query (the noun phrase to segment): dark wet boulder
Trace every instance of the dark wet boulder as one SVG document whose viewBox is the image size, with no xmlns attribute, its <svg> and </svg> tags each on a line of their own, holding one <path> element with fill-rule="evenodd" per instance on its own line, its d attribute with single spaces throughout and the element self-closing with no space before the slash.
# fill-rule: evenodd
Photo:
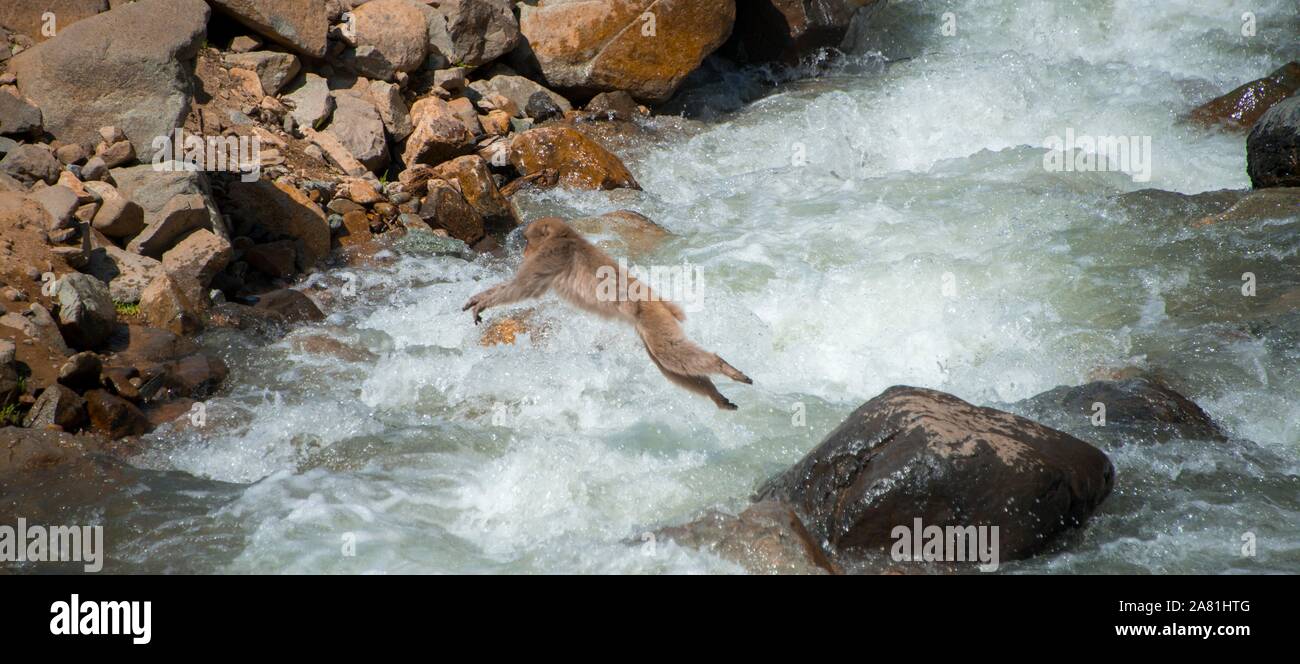
<svg viewBox="0 0 1300 664">
<path fill-rule="evenodd" d="M 671 540 L 683 546 L 713 553 L 756 574 L 819 574 L 838 573 L 838 569 L 829 559 L 809 533 L 793 509 L 780 503 L 765 501 L 754 504 L 736 516 L 712 510 L 698 519 L 684 525 L 664 528 L 654 533 L 654 541 Z M 642 544 L 652 540 L 642 537 Z"/>
<path fill-rule="evenodd" d="M 1278 103 L 1268 110 L 1254 126 L 1247 139 L 1247 171 L 1255 188 L 1300 186 L 1300 96 L 1294 96 Z"/>
<path fill-rule="evenodd" d="M 1113 437 L 1119 442 L 1157 441 L 1162 442 L 1175 438 L 1209 440 L 1226 440 L 1224 433 L 1205 411 L 1192 401 L 1156 378 L 1144 375 L 1115 381 L 1097 381 L 1079 386 L 1062 386 L 1016 403 L 1015 409 L 1062 428 L 1086 435 L 1090 430 L 1105 438 Z"/>
<path fill-rule="evenodd" d="M 1106 455 L 1086 442 L 1024 418 L 994 409 L 974 406 L 954 396 L 931 390 L 896 385 L 861 406 L 798 463 L 760 487 L 756 500 L 776 500 L 794 507 L 809 531 L 837 561 L 851 563 L 872 553 L 888 551 L 895 542 L 894 529 L 900 526 L 911 528 L 918 518 L 926 528 L 997 526 L 1001 561 L 1033 555 L 1065 530 L 1082 525 L 1112 490 L 1115 470 Z"/>
</svg>

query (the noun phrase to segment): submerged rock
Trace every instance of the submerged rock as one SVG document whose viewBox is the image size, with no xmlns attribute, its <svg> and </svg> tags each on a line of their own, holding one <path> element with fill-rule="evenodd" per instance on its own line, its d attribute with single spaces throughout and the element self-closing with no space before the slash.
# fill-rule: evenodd
<svg viewBox="0 0 1300 664">
<path fill-rule="evenodd" d="M 755 499 L 776 500 L 793 506 L 810 532 L 838 562 L 851 562 L 867 554 L 886 551 L 895 543 L 894 528 L 901 526 L 911 528 L 917 518 L 927 527 L 998 526 L 1001 560 L 1021 559 L 1040 550 L 1065 529 L 1081 526 L 1111 491 L 1115 470 L 1104 453 L 1079 439 L 1010 413 L 974 406 L 951 395 L 927 389 L 898 386 L 889 389 L 857 409 L 820 444 L 793 467 L 764 484 Z"/>
<path fill-rule="evenodd" d="M 608 252 L 635 258 L 649 254 L 659 248 L 671 235 L 668 231 L 643 215 L 630 210 L 618 210 L 595 217 L 576 218 L 568 222 L 573 228 L 584 234 L 611 236 L 606 239 L 596 239 L 595 244 Z"/>
<path fill-rule="evenodd" d="M 1291 62 L 1273 72 L 1268 76 L 1245 84 L 1198 107 L 1189 113 L 1187 120 L 1203 127 L 1223 126 L 1238 131 L 1247 131 L 1273 106 L 1300 90 L 1300 63 Z"/>
<path fill-rule="evenodd" d="M 654 536 L 674 541 L 681 545 L 711 552 L 725 559 L 737 563 L 754 574 L 819 574 L 838 573 L 838 569 L 827 557 L 809 533 L 793 509 L 780 503 L 765 501 L 753 505 L 737 516 L 711 511 L 699 519 L 685 525 L 661 529 Z"/>
<path fill-rule="evenodd" d="M 1017 410 L 1029 412 L 1040 418 L 1066 428 L 1082 432 L 1085 425 L 1100 433 L 1115 434 L 1129 441 L 1153 440 L 1163 442 L 1175 438 L 1226 441 L 1224 433 L 1205 411 L 1192 401 L 1155 378 L 1140 376 L 1116 381 L 1097 381 L 1079 386 L 1062 386 L 1016 403 Z M 1104 411 L 1104 420 L 1094 419 Z M 1101 404 L 1105 410 L 1098 409 L 1096 404 Z"/>
</svg>

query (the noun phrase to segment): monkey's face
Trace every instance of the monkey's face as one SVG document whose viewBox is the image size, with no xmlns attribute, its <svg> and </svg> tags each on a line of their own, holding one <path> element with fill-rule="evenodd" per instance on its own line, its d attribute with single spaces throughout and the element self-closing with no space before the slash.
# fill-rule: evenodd
<svg viewBox="0 0 1300 664">
<path fill-rule="evenodd" d="M 554 217 L 547 217 L 535 221 L 526 228 L 524 234 L 526 241 L 524 252 L 525 259 L 533 254 L 545 241 L 562 233 L 567 227 L 561 219 Z"/>
</svg>

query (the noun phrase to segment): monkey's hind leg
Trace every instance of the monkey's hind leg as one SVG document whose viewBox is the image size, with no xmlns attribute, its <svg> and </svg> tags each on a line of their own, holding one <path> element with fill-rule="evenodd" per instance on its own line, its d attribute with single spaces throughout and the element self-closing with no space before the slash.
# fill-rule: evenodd
<svg viewBox="0 0 1300 664">
<path fill-rule="evenodd" d="M 665 368 L 653 354 L 648 353 L 653 363 L 669 381 L 687 390 L 710 398 L 720 410 L 737 410 L 738 406 L 731 402 L 717 390 L 716 386 L 706 376 L 691 376 L 674 373 Z"/>
</svg>

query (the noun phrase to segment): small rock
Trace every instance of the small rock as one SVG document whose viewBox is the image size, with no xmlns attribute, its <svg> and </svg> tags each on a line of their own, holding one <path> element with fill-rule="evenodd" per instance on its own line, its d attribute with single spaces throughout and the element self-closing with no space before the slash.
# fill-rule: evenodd
<svg viewBox="0 0 1300 664">
<path fill-rule="evenodd" d="M 405 140 L 414 129 L 409 110 L 398 86 L 394 84 L 381 81 L 371 81 L 369 88 L 369 95 L 382 120 L 384 127 L 392 141 L 397 142 Z"/>
<path fill-rule="evenodd" d="M 149 429 L 149 421 L 136 406 L 128 401 L 112 394 L 105 390 L 100 389 L 87 392 L 85 396 L 91 428 L 115 439 L 130 436 L 138 436 L 147 433 Z"/>
<path fill-rule="evenodd" d="M 591 139 L 569 126 L 554 125 L 530 130 L 519 135 L 511 145 L 510 161 L 522 175 L 527 175 L 551 169 L 556 170 L 560 184 L 579 189 L 612 189 L 621 187 L 640 189 L 639 185 L 619 158 Z"/>
<path fill-rule="evenodd" d="M 24 419 L 22 426 L 37 429 L 44 429 L 55 426 L 66 432 L 76 432 L 87 419 L 87 402 L 74 391 L 62 385 L 55 383 L 45 388 Z"/>
<path fill-rule="evenodd" d="M 100 347 L 111 335 L 116 325 L 116 311 L 107 284 L 89 275 L 74 273 L 63 276 L 56 284 L 55 293 L 59 307 L 59 325 L 64 335 L 74 347 L 82 349 L 94 349 Z"/>
<path fill-rule="evenodd" d="M 585 109 L 598 119 L 609 120 L 630 121 L 639 116 L 639 106 L 633 97 L 625 91 L 614 91 L 595 95 Z"/>
<path fill-rule="evenodd" d="M 341 246 L 348 247 L 370 242 L 373 238 L 368 217 L 364 211 L 352 211 L 343 215 L 342 220 L 343 227 L 338 234 L 337 238 Z"/>
<path fill-rule="evenodd" d="M 262 46 L 262 41 L 254 36 L 246 35 L 241 35 L 232 39 L 228 49 L 235 53 L 247 53 L 256 50 Z"/>
<path fill-rule="evenodd" d="M 425 97 L 414 103 L 411 112 L 414 129 L 408 138 L 403 153 L 403 161 L 409 168 L 417 164 L 436 164 L 469 152 L 472 148 L 474 138 L 447 102 L 435 97 Z"/>
<path fill-rule="evenodd" d="M 392 80 L 397 72 L 411 72 L 421 67 L 425 62 L 428 45 L 427 21 L 420 6 L 407 0 L 371 0 L 353 10 L 354 39 L 357 46 L 344 59 L 360 73 L 374 79 Z"/>
<path fill-rule="evenodd" d="M 58 382 L 74 390 L 83 391 L 100 386 L 100 375 L 104 366 L 100 357 L 95 353 L 87 351 L 78 353 L 69 358 L 61 367 L 58 374 Z"/>
<path fill-rule="evenodd" d="M 292 54 L 269 51 L 252 52 L 228 54 L 224 59 L 227 66 L 252 71 L 257 75 L 261 87 L 266 95 L 278 95 L 285 86 L 297 76 L 301 66 L 298 58 Z"/>
<path fill-rule="evenodd" d="M 79 205 L 77 194 L 71 189 L 62 185 L 55 185 L 33 193 L 29 196 L 40 203 L 49 214 L 52 224 L 47 230 L 52 231 L 71 228 L 74 224 L 74 216 Z"/>
<path fill-rule="evenodd" d="M 368 98 L 350 94 L 341 94 L 336 96 L 336 106 L 331 123 L 325 133 L 334 135 L 338 140 L 368 171 L 381 171 L 388 164 L 389 156 L 384 123 L 378 111 Z"/>
<path fill-rule="evenodd" d="M 200 194 L 183 194 L 174 197 L 166 204 L 159 214 L 159 218 L 142 230 L 127 246 L 129 251 L 157 259 L 187 235 L 210 224 L 206 202 Z"/>
<path fill-rule="evenodd" d="M 39 131 L 42 126 L 42 115 L 40 109 L 27 100 L 4 89 L 0 89 L 0 134 L 9 135 L 24 135 Z"/>
<path fill-rule="evenodd" d="M 532 118 L 539 123 L 558 118 L 562 118 L 564 113 L 545 92 L 536 92 L 530 96 L 524 110 L 526 116 Z"/>
<path fill-rule="evenodd" d="M 299 291 L 291 289 L 283 289 L 261 295 L 259 300 L 254 308 L 263 311 L 272 312 L 287 323 L 297 323 L 324 320 L 325 316 L 311 299 Z"/>
<path fill-rule="evenodd" d="M 47 148 L 32 144 L 23 144 L 8 153 L 0 163 L 0 171 L 29 186 L 36 182 L 44 182 L 51 185 L 57 182 L 62 166 Z"/>
<path fill-rule="evenodd" d="M 233 258 L 233 248 L 230 242 L 205 229 L 200 229 L 191 234 L 163 255 L 162 266 L 166 272 L 184 275 L 205 286 L 209 285 L 216 274 L 225 269 Z"/>
<path fill-rule="evenodd" d="M 134 148 L 130 142 L 126 140 L 121 140 L 96 150 L 96 156 L 100 158 L 109 169 L 114 168 L 128 164 L 135 161 L 136 155 Z"/>
<path fill-rule="evenodd" d="M 195 301 L 193 294 L 202 292 L 194 282 L 188 289 L 181 281 L 190 279 L 174 273 L 160 275 L 143 291 L 140 302 L 140 311 L 146 322 L 152 327 L 167 330 L 180 336 L 187 336 L 198 332 L 202 327 L 201 301 Z"/>
<path fill-rule="evenodd" d="M 465 69 L 460 67 L 439 70 L 434 72 L 434 85 L 452 94 L 457 94 L 463 91 L 466 86 L 466 82 Z"/>
<path fill-rule="evenodd" d="M 116 188 L 103 182 L 93 181 L 85 183 L 87 189 L 96 193 L 102 201 L 93 219 L 93 228 L 111 238 L 126 238 L 138 234 L 145 228 L 143 207 L 123 196 Z"/>
<path fill-rule="evenodd" d="M 485 227 L 483 218 L 466 200 L 462 194 L 445 180 L 433 179 L 428 182 L 427 187 L 428 193 L 418 213 L 429 225 L 444 229 L 454 238 L 471 245 L 484 237 Z"/>
<path fill-rule="evenodd" d="M 81 178 L 85 181 L 102 181 L 108 176 L 109 170 L 105 161 L 101 157 L 95 156 L 88 159 L 86 163 L 81 170 Z"/>
<path fill-rule="evenodd" d="M 269 277 L 274 278 L 286 278 L 292 276 L 297 270 L 297 255 L 293 241 L 284 240 L 258 245 L 248 250 L 244 255 L 244 259 L 250 266 Z"/>
<path fill-rule="evenodd" d="M 164 269 L 161 263 L 155 259 L 124 250 L 110 243 L 106 243 L 101 246 L 96 247 L 90 252 L 85 272 L 108 284 L 111 298 L 116 302 L 133 303 L 139 302 L 144 289 L 158 276 L 162 274 Z"/>
<path fill-rule="evenodd" d="M 293 109 L 290 113 L 298 127 L 314 129 L 318 129 L 325 124 L 334 109 L 335 99 L 330 93 L 327 79 L 309 72 L 302 79 L 302 83 L 285 95 L 285 100 L 291 104 Z"/>
<path fill-rule="evenodd" d="M 89 156 L 85 147 L 76 143 L 62 145 L 54 151 L 56 158 L 65 165 L 79 164 L 85 161 Z"/>
</svg>

